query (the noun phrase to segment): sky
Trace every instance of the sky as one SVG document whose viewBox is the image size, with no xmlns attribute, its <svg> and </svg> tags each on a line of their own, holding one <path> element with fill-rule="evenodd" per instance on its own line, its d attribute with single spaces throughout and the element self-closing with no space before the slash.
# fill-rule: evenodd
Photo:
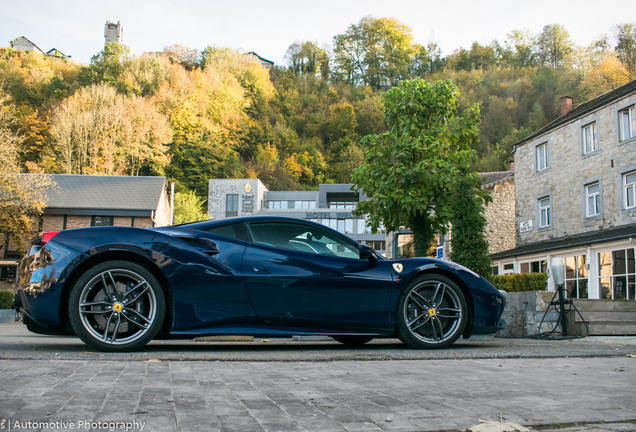
<svg viewBox="0 0 636 432">
<path fill-rule="evenodd" d="M 104 23 L 120 21 L 124 29 L 124 42 L 136 56 L 148 51 L 162 51 L 165 46 L 175 44 L 201 49 L 209 45 L 251 51 L 280 65 L 285 65 L 284 56 L 290 44 L 297 40 L 317 42 L 319 46 L 331 43 L 333 36 L 345 32 L 349 26 L 367 15 L 394 18 L 412 28 L 415 42 L 425 44 L 432 40 L 438 43 L 445 55 L 460 47 L 470 48 L 474 41 L 487 44 L 496 39 L 503 43 L 512 29 L 527 29 L 536 34 L 546 25 L 556 23 L 564 25 L 577 45 L 587 45 L 604 33 L 611 35 L 614 24 L 626 22 L 636 23 L 636 0 L 615 0 L 603 7 L 599 1 L 543 0 L 532 1 L 488 0 L 473 1 L 389 0 L 322 0 L 318 1 L 298 0 L 179 0 L 107 0 L 99 2 L 92 0 L 34 0 L 18 3 L 0 0 L 0 47 L 8 47 L 11 40 L 23 35 L 45 51 L 55 48 L 81 62 L 87 62 L 104 47 Z"/>
</svg>

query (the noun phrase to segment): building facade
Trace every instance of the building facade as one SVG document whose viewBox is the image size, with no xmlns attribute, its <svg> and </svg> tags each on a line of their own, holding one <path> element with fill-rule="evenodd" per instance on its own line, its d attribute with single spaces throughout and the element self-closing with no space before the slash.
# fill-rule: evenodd
<svg viewBox="0 0 636 432">
<path fill-rule="evenodd" d="M 122 43 L 123 39 L 123 27 L 120 22 L 114 23 L 107 21 L 104 27 L 105 44 L 113 42 Z"/>
<path fill-rule="evenodd" d="M 634 299 L 635 275 L 634 263 L 636 232 L 636 81 L 633 81 L 569 110 L 571 98 L 562 99 L 562 117 L 514 145 L 516 214 L 516 248 L 491 254 L 497 273 L 545 272 L 550 270 L 552 257 L 562 258 L 566 267 L 566 287 L 571 297 L 597 299 Z"/>
</svg>

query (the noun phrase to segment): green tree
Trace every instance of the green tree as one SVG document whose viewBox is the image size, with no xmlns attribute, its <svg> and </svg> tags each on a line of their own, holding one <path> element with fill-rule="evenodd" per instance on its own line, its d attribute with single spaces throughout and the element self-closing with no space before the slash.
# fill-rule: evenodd
<svg viewBox="0 0 636 432">
<path fill-rule="evenodd" d="M 636 79 L 636 24 L 620 24 L 615 27 L 616 33 L 617 45 L 615 49 L 619 59 L 628 70 L 630 79 Z"/>
<path fill-rule="evenodd" d="M 383 18 L 377 19 L 367 15 L 357 24 L 352 24 L 344 34 L 336 35 L 333 40 L 334 44 L 334 60 L 336 71 L 340 78 L 349 83 L 367 85 L 377 89 L 383 86 L 396 85 L 399 80 L 407 78 L 414 52 L 412 32 L 409 27 L 392 18 Z"/>
<path fill-rule="evenodd" d="M 194 191 L 187 191 L 183 192 L 179 192 L 175 193 L 174 202 L 174 224 L 180 224 L 205 220 L 207 220 L 211 217 L 203 210 L 203 201 L 201 198 L 197 197 Z"/>
<path fill-rule="evenodd" d="M 91 58 L 91 62 L 90 66 L 83 68 L 78 75 L 78 80 L 81 85 L 86 86 L 93 84 L 105 83 L 116 86 L 119 79 L 122 75 L 124 71 L 124 63 L 129 57 L 130 51 L 128 47 L 117 42 L 111 42 L 106 44 L 103 50 Z"/>
<path fill-rule="evenodd" d="M 569 34 L 561 24 L 551 24 L 545 26 L 537 38 L 535 43 L 537 56 L 541 64 L 551 67 L 556 67 L 562 65 L 565 58 L 574 49 L 574 44 L 571 39 Z"/>
<path fill-rule="evenodd" d="M 396 231 L 402 226 L 408 226 L 414 232 L 415 252 L 416 256 L 423 256 L 427 251 L 435 230 L 444 231 L 450 219 L 449 196 L 447 192 L 461 169 L 469 164 L 474 155 L 470 147 L 477 139 L 477 126 L 480 121 L 478 105 L 474 105 L 460 114 L 457 109 L 459 92 L 456 86 L 449 81 L 438 81 L 433 85 L 419 78 L 402 82 L 384 95 L 385 117 L 390 129 L 383 134 L 366 136 L 361 142 L 366 152 L 365 162 L 353 172 L 354 189 L 360 189 L 367 194 L 368 200 L 360 203 L 354 212 L 357 215 L 367 214 L 372 230 L 377 230 L 382 221 L 388 231 Z"/>
<path fill-rule="evenodd" d="M 322 79 L 329 79 L 329 58 L 325 50 L 318 47 L 315 43 L 307 41 L 296 41 L 289 46 L 285 56 L 289 69 L 296 75 L 306 75 L 315 76 L 319 73 Z"/>
<path fill-rule="evenodd" d="M 535 38 L 529 30 L 522 30 L 516 29 L 509 33 L 505 42 L 506 49 L 510 52 L 510 57 L 509 62 L 510 66 L 521 68 L 534 65 L 536 61 L 535 53 L 533 48 L 535 44 Z"/>
<path fill-rule="evenodd" d="M 481 181 L 476 173 L 462 168 L 452 188 L 450 205 L 451 213 L 451 249 L 450 260 L 462 265 L 485 277 L 491 274 L 490 259 L 488 255 L 489 245 L 485 234 L 486 220 L 483 214 L 484 210 L 484 203 L 491 201 L 490 196 L 480 189 Z"/>
</svg>

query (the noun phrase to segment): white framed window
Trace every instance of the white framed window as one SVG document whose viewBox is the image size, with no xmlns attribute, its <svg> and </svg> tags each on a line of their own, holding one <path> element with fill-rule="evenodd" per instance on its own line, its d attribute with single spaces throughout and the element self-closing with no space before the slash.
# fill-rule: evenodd
<svg viewBox="0 0 636 432">
<path fill-rule="evenodd" d="M 631 247 L 626 249 L 622 249 L 598 253 L 600 296 L 601 299 L 635 300 L 636 275 L 634 253 L 634 248 Z"/>
<path fill-rule="evenodd" d="M 586 217 L 592 217 L 600 215 L 600 187 L 599 182 L 595 182 L 585 186 L 586 204 Z"/>
<path fill-rule="evenodd" d="M 551 201 L 550 197 L 546 197 L 538 200 L 539 202 L 540 217 L 539 218 L 539 228 L 547 227 L 551 225 Z"/>
<path fill-rule="evenodd" d="M 537 146 L 536 151 L 537 171 L 541 171 L 547 169 L 549 166 L 548 151 L 548 147 L 546 142 L 542 144 Z"/>
<path fill-rule="evenodd" d="M 596 130 L 596 124 L 595 122 L 582 127 L 583 148 L 584 154 L 588 154 L 593 152 L 598 149 L 598 138 Z"/>
<path fill-rule="evenodd" d="M 636 208 L 636 170 L 628 173 L 623 174 L 624 206 L 625 209 L 629 209 Z"/>
<path fill-rule="evenodd" d="M 632 106 L 621 110 L 618 112 L 619 116 L 620 141 L 624 141 L 636 136 L 636 118 L 635 107 L 633 104 Z"/>
</svg>

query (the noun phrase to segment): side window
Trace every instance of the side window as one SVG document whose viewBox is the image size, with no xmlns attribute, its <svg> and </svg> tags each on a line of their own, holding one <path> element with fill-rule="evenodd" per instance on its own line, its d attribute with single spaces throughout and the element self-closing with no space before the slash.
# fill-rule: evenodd
<svg viewBox="0 0 636 432">
<path fill-rule="evenodd" d="M 249 224 L 249 230 L 254 243 L 290 250 L 320 255 L 359 259 L 359 252 L 357 247 L 347 242 L 320 228 L 303 224 L 283 223 L 272 223 L 255 223 Z"/>
<path fill-rule="evenodd" d="M 233 223 L 235 224 L 230 224 L 218 226 L 214 226 L 206 229 L 204 231 L 214 234 L 218 235 L 237 239 L 249 242 L 250 240 L 246 229 L 244 223 Z"/>
<path fill-rule="evenodd" d="M 542 144 L 537 146 L 536 149 L 536 170 L 541 171 L 547 169 L 549 165 L 548 146 L 546 142 Z"/>
</svg>

